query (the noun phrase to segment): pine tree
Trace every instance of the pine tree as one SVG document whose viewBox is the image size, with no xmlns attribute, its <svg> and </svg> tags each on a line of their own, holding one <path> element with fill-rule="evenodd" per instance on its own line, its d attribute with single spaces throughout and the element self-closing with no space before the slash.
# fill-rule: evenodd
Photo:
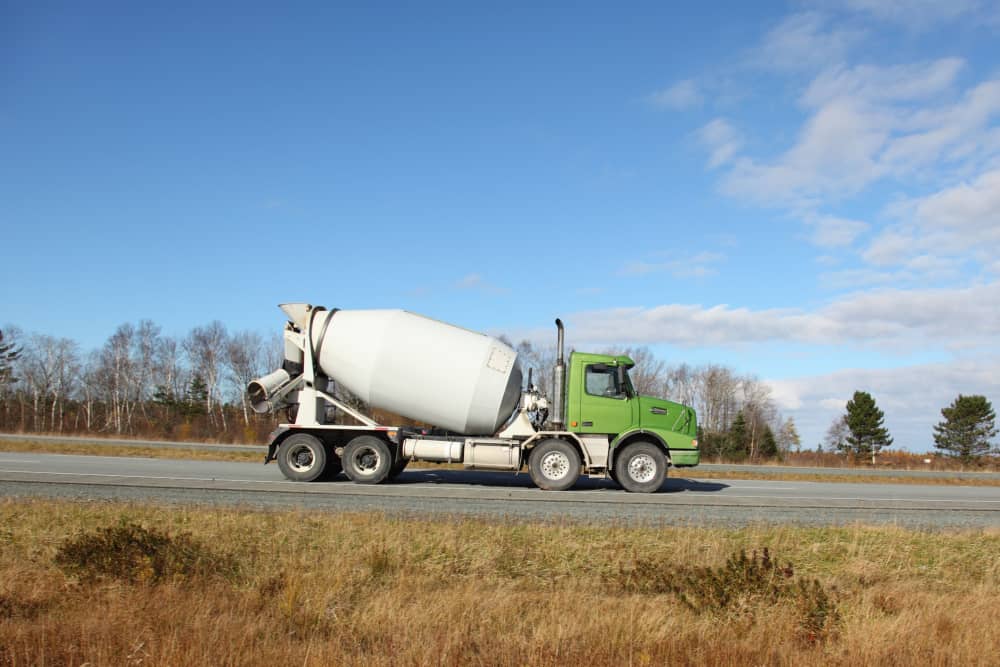
<svg viewBox="0 0 1000 667">
<path fill-rule="evenodd" d="M 725 445 L 726 449 L 726 454 L 730 459 L 742 460 L 747 457 L 749 450 L 749 437 L 748 426 L 744 415 L 741 409 L 737 414 L 731 425 Z"/>
<path fill-rule="evenodd" d="M 189 383 L 182 408 L 185 415 L 189 418 L 195 416 L 207 414 L 206 403 L 208 392 L 207 384 L 201 375 L 195 375 Z"/>
<path fill-rule="evenodd" d="M 846 418 L 849 433 L 846 440 L 850 450 L 856 457 L 864 457 L 871 455 L 873 466 L 877 453 L 882 449 L 891 445 L 893 441 L 884 425 L 884 412 L 877 407 L 874 399 L 868 392 L 856 391 L 846 407 L 847 411 Z"/>
<path fill-rule="evenodd" d="M 995 413 L 991 404 L 985 397 L 980 395 L 964 396 L 960 394 L 949 407 L 942 408 L 943 421 L 934 426 L 935 447 L 967 463 L 989 453 L 991 449 L 991 439 L 997 435 L 995 423 Z"/>
<path fill-rule="evenodd" d="M 761 438 L 759 450 L 760 456 L 767 459 L 781 458 L 781 453 L 778 447 L 774 432 L 769 425 L 765 425 L 763 433 Z"/>
</svg>

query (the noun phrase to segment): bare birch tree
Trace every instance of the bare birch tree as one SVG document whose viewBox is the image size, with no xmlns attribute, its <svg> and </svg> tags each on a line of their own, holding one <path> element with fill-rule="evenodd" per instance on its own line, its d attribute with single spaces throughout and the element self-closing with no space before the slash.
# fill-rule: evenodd
<svg viewBox="0 0 1000 667">
<path fill-rule="evenodd" d="M 241 331 L 230 336 L 227 343 L 224 364 L 229 375 L 229 379 L 233 386 L 233 394 L 238 397 L 241 406 L 245 424 L 250 424 L 250 411 L 245 389 L 253 379 L 261 376 L 264 369 L 266 356 L 262 337 L 257 332 Z"/>
<path fill-rule="evenodd" d="M 213 421 L 216 408 L 224 431 L 226 427 L 225 412 L 222 408 L 221 391 L 221 384 L 223 377 L 223 363 L 225 358 L 228 335 L 224 325 L 218 321 L 214 321 L 203 327 L 195 327 L 184 341 L 183 346 L 188 355 L 194 372 L 202 378 L 206 386 L 206 412 Z"/>
</svg>

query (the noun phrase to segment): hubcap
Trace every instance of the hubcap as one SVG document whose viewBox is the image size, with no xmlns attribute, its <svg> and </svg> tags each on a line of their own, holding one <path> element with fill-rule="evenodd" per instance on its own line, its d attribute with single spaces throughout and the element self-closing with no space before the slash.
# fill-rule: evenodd
<svg viewBox="0 0 1000 667">
<path fill-rule="evenodd" d="M 636 482 L 645 483 L 653 480 L 657 471 L 657 466 L 653 457 L 647 454 L 638 454 L 630 459 L 628 465 L 629 476 Z"/>
<path fill-rule="evenodd" d="M 380 453 L 373 448 L 369 447 L 361 447 L 355 453 L 353 458 L 355 467 L 359 472 L 366 474 L 373 474 L 377 469 L 380 462 Z"/>
<path fill-rule="evenodd" d="M 570 467 L 570 462 L 568 457 L 562 452 L 555 451 L 545 454 L 542 459 L 540 467 L 543 474 L 547 479 L 556 480 L 564 478 L 569 473 Z"/>
<path fill-rule="evenodd" d="M 287 459 L 290 468 L 298 472 L 308 472 L 313 466 L 315 461 L 313 452 L 311 448 L 305 445 L 296 445 L 288 452 Z"/>
</svg>

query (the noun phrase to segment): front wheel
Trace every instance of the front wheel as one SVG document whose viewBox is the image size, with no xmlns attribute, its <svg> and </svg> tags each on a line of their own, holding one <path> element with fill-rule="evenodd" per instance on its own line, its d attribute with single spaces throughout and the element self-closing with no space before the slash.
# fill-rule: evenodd
<svg viewBox="0 0 1000 667">
<path fill-rule="evenodd" d="M 542 490 L 566 490 L 573 486 L 579 478 L 581 469 L 581 459 L 576 449 L 566 441 L 557 439 L 546 439 L 534 447 L 529 458 L 529 472 L 533 482 Z"/>
<path fill-rule="evenodd" d="M 357 483 L 368 484 L 377 484 L 386 480 L 390 473 L 393 462 L 392 452 L 387 442 L 375 436 L 364 435 L 352 439 L 344 449 L 341 459 L 343 469 L 348 478 Z"/>
<path fill-rule="evenodd" d="M 651 442 L 635 442 L 625 447 L 616 457 L 614 467 L 614 472 L 618 482 L 626 491 L 640 493 L 652 493 L 659 489 L 666 477 L 667 459 L 662 450 Z"/>
</svg>

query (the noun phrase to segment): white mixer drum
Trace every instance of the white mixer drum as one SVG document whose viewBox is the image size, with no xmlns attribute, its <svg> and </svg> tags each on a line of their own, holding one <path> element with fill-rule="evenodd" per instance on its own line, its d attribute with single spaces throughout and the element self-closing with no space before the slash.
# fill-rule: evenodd
<svg viewBox="0 0 1000 667">
<path fill-rule="evenodd" d="M 469 434 L 494 434 L 516 409 L 520 398 L 522 375 L 514 350 L 495 338 L 402 310 L 347 310 L 316 313 L 313 328 L 313 343 L 322 372 L 372 406 L 458 433 Z M 323 321 L 330 317 L 323 335 Z"/>
</svg>

